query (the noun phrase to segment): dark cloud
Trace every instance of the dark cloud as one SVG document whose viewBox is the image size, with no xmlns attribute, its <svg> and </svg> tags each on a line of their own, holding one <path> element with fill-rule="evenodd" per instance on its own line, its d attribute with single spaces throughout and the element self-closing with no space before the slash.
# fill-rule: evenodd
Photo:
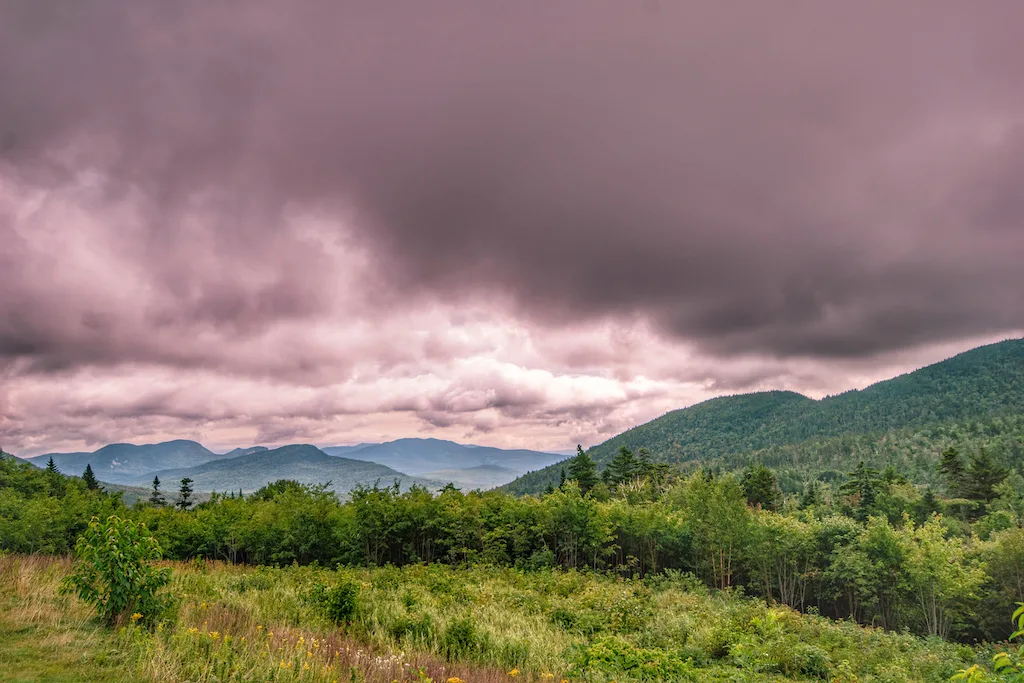
<svg viewBox="0 0 1024 683">
<path fill-rule="evenodd" d="M 242 336 L 280 318 L 310 319 L 328 310 L 331 260 L 321 243 L 290 228 L 289 214 L 312 213 L 351 232 L 375 257 L 374 299 L 392 304 L 425 294 L 455 299 L 486 290 L 509 297 L 520 313 L 550 325 L 603 316 L 649 316 L 658 329 L 721 354 L 756 351 L 780 355 L 857 356 L 944 339 L 1016 328 L 1024 321 L 1023 212 L 1018 184 L 1024 148 L 1023 43 L 1018 39 L 1024 11 L 1017 3 L 794 3 L 784 12 L 777 7 L 711 3 L 651 6 L 604 2 L 506 3 L 378 3 L 40 2 L 5 2 L 0 13 L 0 169 L 23 188 L 67 187 L 91 172 L 102 178 L 104 202 L 132 201 L 145 210 L 141 229 L 126 238 L 129 250 L 152 270 L 146 280 L 162 294 L 145 321 L 151 326 L 214 327 Z M 98 339 L 118 358 L 126 353 L 99 312 L 64 320 L 59 330 L 35 320 L 33 307 L 5 300 L 0 325 L 0 353 L 65 361 L 60 352 Z"/>
</svg>

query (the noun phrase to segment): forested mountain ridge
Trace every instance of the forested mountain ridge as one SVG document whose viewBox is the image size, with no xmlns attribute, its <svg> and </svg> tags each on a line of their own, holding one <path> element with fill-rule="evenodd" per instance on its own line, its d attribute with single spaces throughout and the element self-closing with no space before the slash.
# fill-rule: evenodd
<svg viewBox="0 0 1024 683">
<path fill-rule="evenodd" d="M 979 347 L 932 365 L 858 390 L 853 390 L 817 401 L 793 392 L 775 391 L 720 397 L 670 413 L 618 435 L 587 451 L 599 466 L 607 465 L 622 445 L 634 451 L 646 447 L 653 460 L 678 464 L 724 459 L 734 461 L 727 456 L 851 434 L 877 434 L 1002 415 L 1024 414 L 1024 339 L 1015 339 Z M 537 493 L 549 483 L 557 483 L 563 463 L 527 474 L 504 487 L 516 493 Z"/>
<path fill-rule="evenodd" d="M 130 485 L 137 482 L 138 476 L 160 469 L 192 467 L 223 458 L 231 457 L 231 453 L 222 455 L 214 453 L 197 442 L 188 440 L 174 440 L 155 444 L 137 445 L 125 443 L 110 444 L 90 453 L 48 453 L 25 459 L 38 467 L 45 467 L 51 456 L 57 469 L 63 473 L 73 475 L 80 474 L 89 464 L 99 479 L 113 483 Z"/>
</svg>

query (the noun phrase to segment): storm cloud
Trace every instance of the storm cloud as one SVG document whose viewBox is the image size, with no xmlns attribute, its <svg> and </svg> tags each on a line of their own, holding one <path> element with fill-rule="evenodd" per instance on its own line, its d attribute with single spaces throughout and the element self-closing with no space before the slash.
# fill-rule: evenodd
<svg viewBox="0 0 1024 683">
<path fill-rule="evenodd" d="M 9 0 L 0 4 L 0 340 L 2 433 L 36 444 L 29 433 L 86 417 L 58 409 L 44 425 L 26 418 L 28 405 L 46 412 L 45 385 L 102 378 L 119 387 L 170 371 L 207 388 L 171 387 L 119 403 L 76 397 L 113 422 L 94 438 L 138 428 L 141 419 L 172 420 L 146 433 L 200 428 L 199 424 L 262 425 L 262 436 L 355 433 L 360 416 L 414 414 L 432 430 L 521 431 L 528 446 L 561 430 L 578 438 L 614 430 L 718 391 L 781 386 L 819 393 L 934 357 L 935 350 L 1017 333 L 1024 325 L 1024 87 L 1024 8 L 1016 3 L 884 2 L 702 3 L 573 1 L 537 2 L 206 2 Z M 285 403 L 272 409 L 239 387 L 262 383 Z M 382 417 L 380 431 L 402 436 L 398 418 Z M 210 394 L 235 397 L 231 410 L 204 402 Z"/>
</svg>

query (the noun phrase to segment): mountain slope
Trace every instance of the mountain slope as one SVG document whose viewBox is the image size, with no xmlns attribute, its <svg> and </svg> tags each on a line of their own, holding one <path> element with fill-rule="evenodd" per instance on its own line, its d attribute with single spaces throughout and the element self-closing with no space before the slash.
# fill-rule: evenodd
<svg viewBox="0 0 1024 683">
<path fill-rule="evenodd" d="M 291 445 L 233 458 L 210 461 L 193 467 L 168 469 L 137 477 L 133 484 L 143 485 L 155 475 L 159 477 L 169 492 L 175 490 L 179 481 L 185 477 L 192 478 L 195 491 L 235 491 L 240 488 L 245 492 L 251 492 L 279 479 L 291 479 L 306 484 L 331 484 L 330 489 L 343 494 L 360 484 L 371 485 L 378 480 L 385 486 L 396 480 L 405 488 L 414 483 L 434 488 L 438 483 L 425 479 L 415 478 L 379 464 L 327 455 L 312 445 Z"/>
<path fill-rule="evenodd" d="M 963 421 L 987 416 L 1024 413 L 1024 340 L 1016 339 L 976 348 L 954 357 L 883 382 L 816 401 L 792 392 L 774 391 L 717 398 L 670 413 L 618 435 L 588 450 L 599 466 L 608 463 L 622 444 L 632 449 L 647 448 L 654 459 L 672 463 L 699 461 L 814 439 L 919 427 L 944 422 Z M 559 464 L 521 477 L 505 488 L 520 493 L 540 491 L 548 482 L 557 482 Z"/>
<path fill-rule="evenodd" d="M 81 475 L 87 464 L 91 466 L 97 478 L 103 481 L 120 484 L 138 483 L 140 475 L 163 469 L 191 467 L 225 457 L 212 452 L 195 441 L 175 440 L 156 444 L 136 445 L 123 443 L 107 445 L 92 453 L 50 453 L 26 459 L 38 467 L 46 467 L 48 460 L 51 456 L 56 466 L 62 473 L 70 475 Z"/>
<path fill-rule="evenodd" d="M 487 488 L 506 483 L 531 470 L 547 466 L 562 459 L 561 455 L 521 449 L 509 450 L 490 447 L 464 445 L 445 440 L 408 438 L 380 444 L 362 444 L 339 453 L 348 458 L 378 463 L 412 475 L 421 475 L 467 488 Z M 323 449 L 330 454 L 338 452 L 338 447 Z"/>
<path fill-rule="evenodd" d="M 261 446 L 254 446 L 247 448 L 236 448 L 226 453 L 224 453 L 222 457 L 227 458 L 231 458 L 263 452 L 269 450 L 267 447 Z"/>
</svg>

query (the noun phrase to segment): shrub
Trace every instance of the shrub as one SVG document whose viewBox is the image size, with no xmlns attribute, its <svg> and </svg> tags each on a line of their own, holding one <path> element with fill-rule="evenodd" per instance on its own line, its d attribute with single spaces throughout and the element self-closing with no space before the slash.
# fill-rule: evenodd
<svg viewBox="0 0 1024 683">
<path fill-rule="evenodd" d="M 336 624 L 344 624 L 352 621 L 358 606 L 359 587 L 354 581 L 346 579 L 337 584 L 329 585 L 319 581 L 313 584 L 307 594 L 307 600 L 311 603 L 327 618 Z"/>
<path fill-rule="evenodd" d="M 449 623 L 441 637 L 440 646 L 442 655 L 450 661 L 467 658 L 480 654 L 483 648 L 482 640 L 471 617 L 465 617 Z"/>
<path fill-rule="evenodd" d="M 72 574 L 64 581 L 64 591 L 75 594 L 96 609 L 99 616 L 109 625 L 120 623 L 135 614 L 142 615 L 134 618 L 150 625 L 161 616 L 170 604 L 170 596 L 159 593 L 170 581 L 170 568 L 157 568 L 151 564 L 162 557 L 161 549 L 144 524 L 110 515 L 102 524 L 95 516 L 83 535 L 78 538 L 75 548 L 76 563 Z"/>
</svg>

